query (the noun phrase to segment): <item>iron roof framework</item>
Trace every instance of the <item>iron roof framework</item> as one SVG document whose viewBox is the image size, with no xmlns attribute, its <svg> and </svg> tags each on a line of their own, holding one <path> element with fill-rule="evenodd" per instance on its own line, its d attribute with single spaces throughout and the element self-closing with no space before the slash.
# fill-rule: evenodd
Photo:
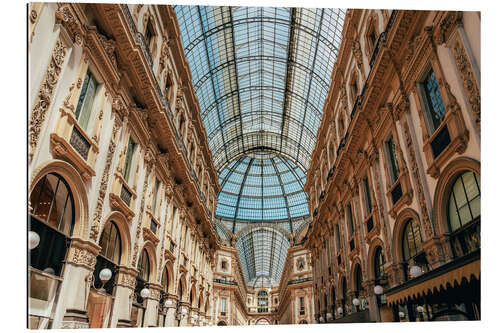
<svg viewBox="0 0 500 333">
<path fill-rule="evenodd" d="M 232 233 L 236 233 L 236 224 L 241 221 L 257 222 L 268 221 L 289 221 L 287 231 L 291 233 L 295 230 L 291 221 L 296 218 L 308 215 L 307 197 L 303 189 L 306 177 L 303 171 L 295 164 L 283 156 L 260 152 L 255 152 L 240 157 L 229 164 L 219 175 L 219 181 L 221 185 L 221 191 L 218 195 L 218 203 L 216 213 L 217 217 L 232 220 L 234 225 L 229 229 Z"/>
<path fill-rule="evenodd" d="M 279 284 L 282 272 L 285 264 L 286 256 L 290 243 L 283 233 L 271 228 L 260 227 L 255 229 L 251 229 L 246 233 L 239 237 L 236 243 L 236 248 L 239 254 L 242 265 L 244 278 L 248 285 L 255 285 L 256 281 L 264 279 L 269 281 L 271 285 L 275 285 Z"/>
<path fill-rule="evenodd" d="M 283 154 L 306 171 L 316 139 L 316 133 L 321 120 L 323 104 L 328 92 L 331 75 L 340 44 L 345 9 L 248 7 L 175 6 L 185 53 L 191 69 L 194 88 L 202 110 L 202 117 L 207 133 L 216 169 L 220 172 L 236 157 L 258 147 L 265 147 Z"/>
<path fill-rule="evenodd" d="M 270 228 L 261 227 L 263 223 L 275 223 L 291 233 L 304 225 L 299 218 L 308 216 L 306 196 L 303 187 L 322 114 L 323 105 L 329 90 L 331 75 L 340 45 L 345 13 L 344 9 L 202 6 L 174 6 L 179 24 L 184 51 L 190 66 L 194 89 L 201 107 L 202 117 L 222 190 L 219 194 L 216 215 L 221 222 L 216 231 L 226 238 L 249 225 L 256 226 L 238 238 L 236 244 L 247 283 L 268 277 L 273 284 L 279 282 L 289 243 L 284 234 Z"/>
</svg>

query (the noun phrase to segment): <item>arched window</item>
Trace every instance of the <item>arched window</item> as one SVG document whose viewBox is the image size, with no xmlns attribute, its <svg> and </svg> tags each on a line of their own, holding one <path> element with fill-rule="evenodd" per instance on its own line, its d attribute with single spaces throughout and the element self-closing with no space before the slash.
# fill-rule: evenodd
<svg viewBox="0 0 500 333">
<path fill-rule="evenodd" d="M 161 283 L 163 291 L 167 293 L 168 293 L 169 287 L 169 274 L 168 269 L 166 266 L 163 271 Z"/>
<path fill-rule="evenodd" d="M 144 249 L 143 248 L 138 264 L 138 271 L 139 269 L 138 277 L 142 280 L 146 282 L 149 281 L 150 270 L 150 266 L 149 257 L 146 250 Z"/>
<path fill-rule="evenodd" d="M 68 185 L 64 179 L 59 175 L 55 173 L 49 173 L 40 180 L 35 186 L 30 197 L 30 203 L 31 209 L 29 230 L 37 233 L 40 237 L 40 241 L 37 247 L 30 251 L 29 264 L 32 267 L 56 275 L 61 274 L 69 240 L 73 230 L 75 217 L 74 214 L 74 202 L 72 194 Z"/>
<path fill-rule="evenodd" d="M 342 279 L 342 299 L 341 301 L 343 310 L 343 314 L 345 314 L 347 310 L 346 306 L 347 296 L 347 284 L 345 276 Z"/>
<path fill-rule="evenodd" d="M 355 268 L 354 274 L 355 284 L 355 296 L 358 297 L 360 296 L 360 292 L 363 290 L 362 281 L 363 281 L 361 268 L 359 264 L 357 264 Z"/>
<path fill-rule="evenodd" d="M 257 296 L 258 298 L 258 312 L 268 312 L 268 295 L 266 291 L 262 290 L 260 291 L 259 291 Z"/>
<path fill-rule="evenodd" d="M 150 263 L 148 254 L 146 250 L 147 249 L 143 249 L 139 258 L 138 265 L 138 274 L 136 278 L 136 286 L 134 292 L 134 297 L 132 307 L 131 318 L 132 326 L 139 327 L 144 327 L 145 303 L 143 297 L 140 295 L 142 290 L 147 287 L 147 282 L 149 281 L 150 273 Z"/>
<path fill-rule="evenodd" d="M 101 247 L 101 251 L 97 258 L 96 265 L 94 271 L 94 286 L 97 288 L 104 288 L 107 294 L 112 294 L 115 281 L 116 274 L 118 270 L 118 265 L 120 264 L 121 254 L 121 240 L 119 231 L 116 225 L 112 220 L 105 227 L 100 237 L 99 246 Z M 112 277 L 106 284 L 102 285 L 102 282 L 99 277 L 100 272 L 106 268 L 110 269 L 112 273 Z"/>
<path fill-rule="evenodd" d="M 453 232 L 463 227 L 480 216 L 480 181 L 478 176 L 474 173 L 470 171 L 467 171 L 458 176 L 452 188 L 448 202 L 448 220 L 451 232 Z"/>
<path fill-rule="evenodd" d="M 332 314 L 336 313 L 335 312 L 335 302 L 336 300 L 335 289 L 333 286 L 331 289 L 331 304 Z"/>
<path fill-rule="evenodd" d="M 425 252 L 423 251 L 422 244 L 420 229 L 418 223 L 413 219 L 409 219 L 406 223 L 403 233 L 403 245 L 402 243 L 404 265 L 406 266 L 406 277 L 408 280 L 409 274 L 409 270 L 411 266 L 416 265 L 421 267 L 423 271 L 427 271 L 427 262 L 425 256 Z"/>
<path fill-rule="evenodd" d="M 456 179 L 452 187 L 448 200 L 448 223 L 451 233 L 450 241 L 452 246 L 453 253 L 456 258 L 472 252 L 480 248 L 480 180 L 478 175 L 471 171 L 467 171 L 460 174 Z"/>
<path fill-rule="evenodd" d="M 121 254 L 121 241 L 120 234 L 118 228 L 115 223 L 112 221 L 107 224 L 102 233 L 101 238 L 99 244 L 101 247 L 101 255 L 108 260 L 118 265 L 120 264 Z"/>
<path fill-rule="evenodd" d="M 385 262 L 385 258 L 383 254 L 382 246 L 378 246 L 375 251 L 374 260 L 374 273 L 375 281 L 378 283 L 381 279 L 385 278 L 384 266 Z"/>
</svg>

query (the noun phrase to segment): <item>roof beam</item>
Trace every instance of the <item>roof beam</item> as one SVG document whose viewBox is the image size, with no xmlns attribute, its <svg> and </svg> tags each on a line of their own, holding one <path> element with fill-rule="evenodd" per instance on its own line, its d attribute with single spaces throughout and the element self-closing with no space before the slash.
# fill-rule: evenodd
<svg viewBox="0 0 500 333">
<path fill-rule="evenodd" d="M 235 233 L 235 229 L 238 213 L 239 209 L 239 205 L 242 194 L 243 189 L 250 169 L 255 159 L 253 158 L 251 158 L 249 163 L 245 172 L 240 188 L 237 200 L 235 214 L 233 221 L 233 227 L 232 231 L 233 235 Z"/>
<path fill-rule="evenodd" d="M 206 54 L 208 66 L 210 72 L 212 69 L 211 62 L 208 49 L 207 41 L 207 37 L 205 33 L 205 27 L 203 19 L 201 12 L 200 6 L 197 6 L 197 10 L 199 17 L 200 23 L 200 27 L 202 31 L 205 52 Z M 215 87 L 214 79 L 212 75 L 210 77 L 211 81 L 212 91 L 214 95 L 214 97 L 217 101 L 217 93 Z M 220 112 L 218 104 L 217 104 L 216 108 L 218 120 L 219 122 L 219 126 L 221 126 L 221 123 Z M 222 138 L 224 147 L 226 147 L 226 142 L 224 134 L 224 132 L 222 132 Z M 227 159 L 227 150 L 225 150 L 226 161 Z"/>
<path fill-rule="evenodd" d="M 275 170 L 277 178 L 278 178 L 282 192 L 285 202 L 288 219 L 289 224 L 290 228 L 290 233 L 293 233 L 293 228 L 291 220 L 291 217 L 289 209 L 290 208 L 287 196 L 285 192 L 284 186 L 278 170 L 275 163 L 274 159 L 271 159 L 272 164 Z"/>
<path fill-rule="evenodd" d="M 280 152 L 282 148 L 283 134 L 288 106 L 290 103 L 290 99 L 288 93 L 291 89 L 291 76 L 293 68 L 293 62 L 295 47 L 295 22 L 296 8 L 291 8 L 290 20 L 289 39 L 287 53 L 287 60 L 285 81 L 284 88 L 284 96 L 282 116 L 281 133 L 280 148 Z"/>
<path fill-rule="evenodd" d="M 321 27 L 322 25 L 323 17 L 325 9 L 321 9 L 321 13 L 320 20 L 318 25 L 319 29 L 317 32 L 316 37 L 316 47 L 314 48 L 314 52 L 313 63 L 311 67 L 311 71 L 314 71 L 315 64 L 317 59 L 318 43 L 319 45 Z M 303 126 L 301 129 L 300 137 L 299 138 L 299 142 L 303 141 L 302 140 L 303 132 L 305 126 L 305 119 L 307 112 L 307 108 L 303 113 L 303 118 L 302 122 Z M 306 98 L 306 100 L 309 100 L 310 92 L 313 78 L 312 74 L 311 76 L 308 87 Z M 300 159 L 299 158 L 299 150 L 297 150 L 297 155 L 296 160 Z M 309 155 L 313 152 L 311 151 Z"/>
</svg>

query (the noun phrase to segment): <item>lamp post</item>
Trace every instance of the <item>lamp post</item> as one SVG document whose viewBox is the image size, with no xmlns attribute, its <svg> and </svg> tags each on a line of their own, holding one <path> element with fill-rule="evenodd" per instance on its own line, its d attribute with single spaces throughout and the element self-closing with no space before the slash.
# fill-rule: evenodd
<svg viewBox="0 0 500 333">
<path fill-rule="evenodd" d="M 104 293 L 106 292 L 104 285 L 111 279 L 112 275 L 112 271 L 108 268 L 103 268 L 99 273 L 99 278 L 102 282 L 102 286 L 101 287 L 98 291 Z"/>
<path fill-rule="evenodd" d="M 360 300 L 358 298 L 354 298 L 352 302 L 352 303 L 356 310 L 356 312 L 360 312 L 359 311 Z"/>
<path fill-rule="evenodd" d="M 383 293 L 383 287 L 380 285 L 375 285 L 374 288 L 374 292 L 376 300 L 377 310 L 378 319 L 380 322 L 382 321 L 381 316 L 381 305 L 382 307 L 381 297 Z"/>
<path fill-rule="evenodd" d="M 418 308 L 416 308 L 419 315 L 419 317 L 420 321 L 424 321 L 424 315 L 423 317 L 424 307 L 420 305 L 418 306 L 416 307 Z"/>
</svg>

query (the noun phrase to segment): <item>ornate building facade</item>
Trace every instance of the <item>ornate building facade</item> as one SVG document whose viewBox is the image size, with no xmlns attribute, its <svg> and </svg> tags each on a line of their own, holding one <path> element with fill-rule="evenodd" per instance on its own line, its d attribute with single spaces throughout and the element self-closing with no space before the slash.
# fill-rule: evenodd
<svg viewBox="0 0 500 333">
<path fill-rule="evenodd" d="M 239 8 L 126 4 L 30 3 L 28 13 L 29 98 L 28 103 L 28 216 L 29 223 L 28 322 L 30 328 L 144 327 L 321 323 L 325 322 L 454 319 L 479 319 L 480 243 L 480 14 L 465 12 L 365 10 L 281 9 L 256 11 L 262 26 L 274 21 L 276 34 L 287 34 L 289 48 L 280 58 L 277 45 L 271 58 L 268 45 L 259 49 L 264 54 L 240 56 L 246 44 L 267 43 L 262 37 L 235 46 L 242 38 L 241 26 L 257 22 L 251 9 Z M 293 82 L 306 67 L 300 63 L 308 53 L 301 45 L 314 43 L 329 60 L 310 71 L 311 101 L 300 110 L 301 85 Z M 241 110 L 275 103 L 284 116 L 279 140 L 272 119 L 252 111 L 238 117 L 225 112 L 230 97 Z M 270 70 L 264 61 L 275 61 L 275 81 L 284 80 L 286 88 L 270 87 L 274 95 L 283 90 L 283 103 L 259 94 L 251 104 L 245 96 L 261 90 Z M 240 66 L 260 56 L 260 78 L 254 79 L 255 71 Z M 213 44 L 234 57 L 218 66 Z M 313 20 L 329 29 L 324 36 L 308 27 Z M 213 41 L 208 35 L 220 33 L 231 39 Z M 216 73 L 226 70 L 234 76 L 221 80 Z M 312 83 L 320 77 L 331 77 L 330 83 Z M 235 90 L 221 97 L 224 84 Z M 217 110 L 218 127 L 209 117 Z"/>
<path fill-rule="evenodd" d="M 313 218 L 306 246 L 312 252 L 314 292 L 317 301 L 315 312 L 319 321 L 365 321 L 470 320 L 480 319 L 480 92 L 480 16 L 478 12 L 457 12 L 353 10 L 348 12 L 343 30 L 343 41 L 336 64 L 305 189 L 309 194 L 310 209 Z"/>
</svg>

